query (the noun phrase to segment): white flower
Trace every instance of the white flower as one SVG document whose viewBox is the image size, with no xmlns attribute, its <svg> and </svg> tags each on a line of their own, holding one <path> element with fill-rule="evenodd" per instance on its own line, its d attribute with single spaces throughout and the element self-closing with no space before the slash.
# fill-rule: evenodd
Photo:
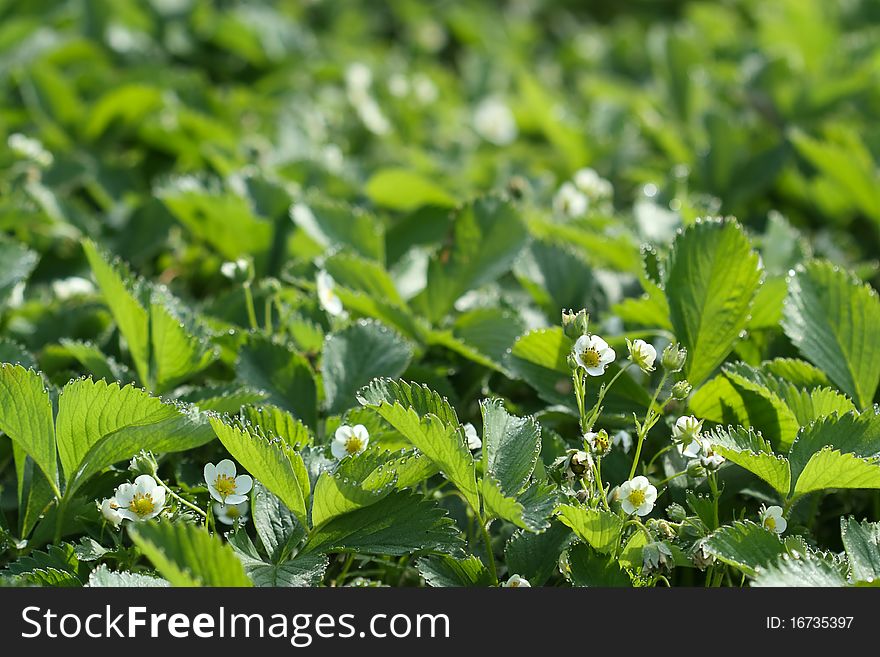
<svg viewBox="0 0 880 657">
<path fill-rule="evenodd" d="M 681 222 L 678 214 L 662 207 L 651 200 L 640 199 L 634 204 L 633 209 L 634 216 L 643 236 L 648 240 L 654 242 L 662 242 L 670 240 L 676 228 Z"/>
<path fill-rule="evenodd" d="M 104 518 L 115 527 L 117 527 L 121 524 L 123 517 L 119 510 L 119 506 L 114 497 L 103 500 L 100 507 L 101 513 Z"/>
<path fill-rule="evenodd" d="M 714 451 L 711 441 L 706 438 L 700 437 L 696 439 L 700 446 L 700 452 L 699 456 L 701 465 L 709 471 L 715 471 L 725 462 L 725 458 Z"/>
<path fill-rule="evenodd" d="M 467 422 L 464 426 L 464 432 L 467 443 L 468 449 L 472 451 L 478 449 L 482 446 L 482 442 L 473 424 Z"/>
<path fill-rule="evenodd" d="M 672 433 L 673 440 L 676 442 L 679 453 L 686 458 L 697 458 L 701 450 L 699 439 L 702 428 L 703 421 L 698 419 L 693 416 L 681 416 L 676 422 L 673 428 Z"/>
<path fill-rule="evenodd" d="M 132 521 L 146 521 L 159 515 L 165 506 L 166 494 L 165 488 L 159 485 L 152 476 L 144 474 L 137 477 L 133 483 L 124 483 L 116 489 L 114 497 L 108 504 L 109 509 L 115 504 L 117 508 L 117 513 L 124 519 Z"/>
<path fill-rule="evenodd" d="M 331 444 L 331 452 L 335 458 L 340 459 L 358 454 L 365 450 L 369 442 L 369 435 L 368 431 L 364 425 L 359 424 L 354 426 L 343 425 L 338 428 L 335 433 L 335 437 Z"/>
<path fill-rule="evenodd" d="M 408 95 L 410 91 L 410 84 L 406 76 L 400 73 L 395 73 L 388 79 L 388 88 L 391 95 L 398 98 L 402 98 Z"/>
<path fill-rule="evenodd" d="M 373 77 L 371 69 L 365 64 L 361 62 L 354 62 L 347 67 L 345 74 L 346 87 L 350 97 L 357 99 L 368 93 L 371 86 Z"/>
<path fill-rule="evenodd" d="M 338 316 L 342 315 L 344 311 L 342 302 L 335 292 L 335 280 L 326 272 L 322 270 L 318 272 L 316 279 L 318 299 L 321 306 L 329 315 Z"/>
<path fill-rule="evenodd" d="M 92 294 L 95 290 L 95 288 L 91 281 L 81 277 L 74 276 L 52 282 L 52 287 L 55 297 L 61 300 L 66 300 L 78 296 L 84 296 Z"/>
<path fill-rule="evenodd" d="M 245 501 L 237 504 L 228 504 L 224 505 L 219 502 L 214 502 L 213 507 L 214 516 L 224 524 L 233 525 L 237 519 L 241 523 L 245 523 L 248 519 L 250 504 L 246 499 Z"/>
<path fill-rule="evenodd" d="M 561 185 L 554 196 L 553 201 L 553 208 L 555 212 L 565 217 L 574 218 L 582 216 L 586 213 L 589 206 L 589 200 L 587 196 L 576 188 L 572 183 L 566 182 Z"/>
<path fill-rule="evenodd" d="M 655 369 L 654 365 L 657 355 L 656 349 L 651 345 L 643 340 L 639 339 L 631 342 L 627 339 L 630 360 L 641 369 L 645 373 L 651 372 Z"/>
<path fill-rule="evenodd" d="M 518 574 L 514 574 L 509 577 L 509 579 L 501 586 L 506 587 L 514 588 L 521 587 L 531 587 L 531 586 L 528 580 Z"/>
<path fill-rule="evenodd" d="M 473 126 L 477 133 L 485 140 L 499 146 L 508 145 L 516 139 L 518 132 L 516 121 L 509 107 L 499 99 L 490 97 L 482 100 L 477 106 L 473 118 Z"/>
<path fill-rule="evenodd" d="M 245 474 L 236 476 L 236 465 L 231 459 L 224 459 L 215 465 L 208 462 L 204 468 L 204 477 L 211 495 L 216 500 L 225 504 L 239 504 L 247 500 L 247 495 L 253 487 L 253 480 L 250 476 Z"/>
<path fill-rule="evenodd" d="M 426 105 L 430 104 L 437 100 L 439 93 L 436 85 L 430 77 L 423 73 L 419 73 L 414 76 L 412 83 L 415 96 L 419 103 Z"/>
<path fill-rule="evenodd" d="M 228 261 L 223 263 L 220 268 L 221 274 L 225 277 L 231 280 L 243 280 L 248 277 L 249 269 L 249 261 L 245 258 L 240 258 L 234 261 Z"/>
<path fill-rule="evenodd" d="M 26 136 L 20 133 L 11 133 L 7 139 L 7 146 L 18 155 L 29 159 L 43 167 L 47 167 L 51 165 L 53 161 L 53 156 L 44 146 L 41 141 Z"/>
<path fill-rule="evenodd" d="M 613 187 L 609 181 L 603 178 L 593 168 L 585 168 L 578 170 L 573 177 L 575 187 L 587 195 L 590 200 L 605 200 L 610 199 L 613 195 Z"/>
<path fill-rule="evenodd" d="M 573 351 L 575 359 L 579 366 L 583 367 L 590 376 L 599 376 L 603 375 L 607 366 L 615 360 L 616 354 L 602 338 L 596 335 L 583 335 L 576 341 Z"/>
<path fill-rule="evenodd" d="M 652 511 L 657 495 L 657 489 L 643 476 L 635 476 L 637 477 L 623 483 L 617 491 L 617 495 L 620 500 L 623 511 L 628 514 L 636 514 L 643 517 Z"/>
<path fill-rule="evenodd" d="M 623 453 L 628 453 L 631 448 L 633 443 L 633 439 L 630 433 L 624 430 L 621 430 L 613 435 L 613 446 L 621 446 Z"/>
<path fill-rule="evenodd" d="M 781 534 L 787 529 L 787 522 L 783 515 L 783 509 L 777 505 L 762 508 L 760 516 L 762 526 L 767 530 Z"/>
<path fill-rule="evenodd" d="M 371 132 L 377 135 L 384 135 L 391 131 L 391 124 L 385 116 L 377 102 L 373 98 L 368 96 L 360 100 L 356 107 L 359 117 L 366 128 Z"/>
</svg>

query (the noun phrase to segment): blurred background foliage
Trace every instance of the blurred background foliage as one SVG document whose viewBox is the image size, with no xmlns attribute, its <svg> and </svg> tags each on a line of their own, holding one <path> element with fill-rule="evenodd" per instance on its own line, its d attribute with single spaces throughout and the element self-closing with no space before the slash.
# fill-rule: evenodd
<svg viewBox="0 0 880 657">
<path fill-rule="evenodd" d="M 877 155 L 880 150 L 880 3 L 867 0 L 588 1 L 394 2 L 146 0 L 0 0 L 0 216 L 0 230 L 42 254 L 30 285 L 88 271 L 77 240 L 84 235 L 98 238 L 145 276 L 160 279 L 186 299 L 198 299 L 222 285 L 219 262 L 249 253 L 261 274 L 279 276 L 320 254 L 326 244 L 288 215 L 291 203 L 310 198 L 310 206 L 341 202 L 368 211 L 385 236 L 380 251 L 367 252 L 397 274 L 413 244 L 436 250 L 444 245 L 450 207 L 491 189 L 521 195 L 531 234 L 569 245 L 596 266 L 631 276 L 639 270 L 641 242 L 667 243 L 675 229 L 707 214 L 733 214 L 773 248 L 762 253 L 771 266 L 783 269 L 808 253 L 827 257 L 876 282 L 880 212 Z M 592 209 L 567 233 L 551 202 L 561 183 L 587 165 L 614 184 L 613 204 Z M 486 101 L 500 103 L 514 118 L 513 134 L 480 134 L 478 112 Z"/>
</svg>

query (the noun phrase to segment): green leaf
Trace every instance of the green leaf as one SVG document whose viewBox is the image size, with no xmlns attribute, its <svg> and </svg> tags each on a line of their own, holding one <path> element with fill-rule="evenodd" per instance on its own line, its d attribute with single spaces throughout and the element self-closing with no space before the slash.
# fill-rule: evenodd
<svg viewBox="0 0 880 657">
<path fill-rule="evenodd" d="M 471 555 L 461 560 L 448 555 L 435 555 L 419 559 L 415 566 L 428 585 L 432 587 L 488 587 L 493 585 L 492 576 L 478 557 Z"/>
<path fill-rule="evenodd" d="M 528 482 L 534 470 L 541 451 L 541 432 L 540 427 L 533 417 L 520 418 L 509 414 L 504 407 L 502 399 L 482 401 L 480 405 L 483 419 L 483 472 L 499 481 L 501 492 L 508 496 L 515 496 L 521 492 Z"/>
<path fill-rule="evenodd" d="M 560 521 L 572 529 L 576 536 L 590 545 L 599 552 L 610 553 L 615 546 L 619 538 L 622 527 L 622 522 L 616 514 L 601 510 L 565 504 L 558 507 L 557 511 Z"/>
<path fill-rule="evenodd" d="M 455 553 L 461 551 L 462 541 L 454 523 L 439 506 L 418 496 L 402 492 L 395 492 L 374 504 L 351 512 L 334 519 L 312 532 L 304 548 L 305 552 L 349 552 L 396 556 L 408 555 L 415 552 L 430 552 Z"/>
<path fill-rule="evenodd" d="M 751 584 L 752 587 L 803 587 L 820 588 L 843 587 L 847 584 L 842 567 L 818 556 L 806 556 L 800 559 L 795 559 L 783 557 L 763 567 L 757 574 Z"/>
<path fill-rule="evenodd" d="M 463 432 L 458 424 L 454 411 L 445 399 L 423 386 L 383 380 L 378 380 L 360 391 L 359 398 L 363 405 L 375 408 L 380 415 L 429 458 L 434 462 L 444 476 L 454 483 L 475 510 L 480 508 L 473 457 L 464 440 Z M 432 411 L 437 411 L 441 416 L 435 415 Z M 420 413 L 427 413 L 423 418 Z"/>
<path fill-rule="evenodd" d="M 145 283 L 133 276 L 126 266 L 118 259 L 111 262 L 91 240 L 84 240 L 83 247 L 98 285 L 120 331 L 125 340 L 141 382 L 145 384 L 150 382 L 150 364 L 149 313 L 145 307 L 144 298 L 146 294 Z"/>
<path fill-rule="evenodd" d="M 323 265 L 324 270 L 328 272 L 337 284 L 348 289 L 383 301 L 395 307 L 406 310 L 406 303 L 401 297 L 390 275 L 380 263 L 351 253 L 339 252 L 325 259 Z"/>
<path fill-rule="evenodd" d="M 245 572 L 255 586 L 262 587 L 305 587 L 320 585 L 329 562 L 328 558 L 322 554 L 305 554 L 289 559 L 285 556 L 277 560 L 271 559 L 267 561 L 260 555 L 250 538 L 244 530 L 240 528 L 228 535 L 229 544 L 241 562 Z"/>
<path fill-rule="evenodd" d="M 574 586 L 583 587 L 600 587 L 604 588 L 613 587 L 632 587 L 632 582 L 629 576 L 614 559 L 600 554 L 585 544 L 577 544 L 570 548 L 568 554 L 568 576 Z"/>
<path fill-rule="evenodd" d="M 309 427 L 315 427 L 317 420 L 317 387 L 312 369 L 307 359 L 298 353 L 290 346 L 279 343 L 262 336 L 252 335 L 244 346 L 240 349 L 236 366 L 236 373 L 239 380 L 246 385 L 268 393 L 268 402 L 292 413 Z"/>
<path fill-rule="evenodd" d="M 324 343 L 322 371 L 328 413 L 338 413 L 357 405 L 357 391 L 377 377 L 397 378 L 406 369 L 412 357 L 412 347 L 397 334 L 383 325 L 373 321 L 360 321 L 336 333 L 331 334 Z"/>
<path fill-rule="evenodd" d="M 292 513 L 280 499 L 269 491 L 261 482 L 255 481 L 252 497 L 252 511 L 253 523 L 258 537 L 271 563 L 282 563 L 293 551 L 305 535 L 305 530 Z"/>
<path fill-rule="evenodd" d="M 601 296 L 601 290 L 591 268 L 587 263 L 585 258 L 569 247 L 560 246 L 544 241 L 536 241 L 531 244 L 517 263 L 514 270 L 521 284 L 541 308 L 548 319 L 556 322 L 564 309 L 577 309 L 594 307 Z"/>
<path fill-rule="evenodd" d="M 339 247 L 346 247 L 367 258 L 384 263 L 385 255 L 384 226 L 378 218 L 362 209 L 329 199 L 315 193 L 309 193 L 303 201 L 295 204 L 291 210 L 291 217 L 295 224 L 320 245 L 326 248 Z"/>
<path fill-rule="evenodd" d="M 133 377 L 128 369 L 103 353 L 98 347 L 91 343 L 66 339 L 59 340 L 67 352 L 74 358 L 92 375 L 96 378 L 101 378 L 109 382 L 118 381 L 126 383 L 130 383 L 134 381 Z"/>
<path fill-rule="evenodd" d="M 430 205 L 454 208 L 456 201 L 447 191 L 432 180 L 420 174 L 410 170 L 398 168 L 387 168 L 376 171 L 366 183 L 365 192 L 372 202 L 379 206 L 399 211 L 411 211 L 423 206 Z"/>
<path fill-rule="evenodd" d="M 187 587 L 207 586 L 218 587 L 250 587 L 251 583 L 234 551 L 217 537 L 211 535 L 202 527 L 186 523 L 150 523 L 129 525 L 129 534 L 135 544 L 151 562 L 160 574 L 168 580 L 172 586 Z"/>
<path fill-rule="evenodd" d="M 259 407 L 247 406 L 241 409 L 240 413 L 242 418 L 261 431 L 266 438 L 279 438 L 295 450 L 300 450 L 312 443 L 312 437 L 308 429 L 303 423 L 288 412 L 276 406 L 267 405 Z"/>
<path fill-rule="evenodd" d="M 738 224 L 731 220 L 705 220 L 690 226 L 675 239 L 668 263 L 665 285 L 675 335 L 688 351 L 686 377 L 695 387 L 699 387 L 730 353 L 747 323 L 752 303 L 760 286 L 761 272 L 759 256 L 751 248 L 748 238 Z"/>
<path fill-rule="evenodd" d="M 455 410 L 447 399 L 423 384 L 387 379 L 378 379 L 373 381 L 358 392 L 358 399 L 361 404 L 368 407 L 378 407 L 384 404 L 393 405 L 398 404 L 406 408 L 411 408 L 417 415 L 422 416 L 429 414 L 437 416 L 445 425 L 459 427 L 459 421 Z"/>
<path fill-rule="evenodd" d="M 850 453 L 859 458 L 872 458 L 880 456 L 880 409 L 873 409 L 860 414 L 850 413 L 839 417 L 833 416 L 822 419 L 803 429 L 793 444 L 789 454 L 791 464 L 793 480 L 797 480 L 800 474 L 812 456 L 824 447 L 829 446 L 843 453 Z"/>
<path fill-rule="evenodd" d="M 751 429 L 731 428 L 727 430 L 717 429 L 707 435 L 716 450 L 728 460 L 751 472 L 769 484 L 784 497 L 788 495 L 791 485 L 791 474 L 789 462 L 785 457 L 774 454 L 769 444 Z"/>
<path fill-rule="evenodd" d="M 158 196 L 173 217 L 189 231 L 195 238 L 208 244 L 225 259 L 232 260 L 249 255 L 257 257 L 258 261 L 265 259 L 271 246 L 274 227 L 272 222 L 256 215 L 249 199 L 231 190 L 182 187 L 171 184 L 160 190 Z"/>
<path fill-rule="evenodd" d="M 869 461 L 858 457 L 850 453 L 842 453 L 830 447 L 826 447 L 812 455 L 797 479 L 794 488 L 793 495 L 800 496 L 810 492 L 827 489 L 880 489 L 880 467 L 875 460 Z"/>
<path fill-rule="evenodd" d="M 705 550 L 716 557 L 720 561 L 730 564 L 753 578 L 759 569 L 767 567 L 785 552 L 785 546 L 777 535 L 750 521 L 737 521 L 731 525 L 723 526 L 711 534 L 704 543 Z"/>
<path fill-rule="evenodd" d="M 501 370 L 507 352 L 525 328 L 522 321 L 511 313 L 495 308 L 480 308 L 463 313 L 455 319 L 452 329 L 453 336 L 462 343 L 479 352 L 493 369 Z"/>
<path fill-rule="evenodd" d="M 394 486 L 396 477 L 393 469 L 383 469 L 384 458 L 379 450 L 372 448 L 361 454 L 344 459 L 340 462 L 335 472 L 324 472 L 318 478 L 313 495 L 312 524 L 317 527 L 337 517 L 377 502 L 390 493 Z M 369 478 L 369 487 L 364 483 Z"/>
<path fill-rule="evenodd" d="M 880 323 L 880 302 L 875 291 L 868 285 L 861 284 L 846 272 L 825 261 L 813 261 L 798 269 L 790 283 L 783 324 L 786 334 L 802 355 L 827 373 L 831 380 L 852 398 L 860 409 L 867 408 L 872 402 L 880 380 L 880 347 L 876 339 L 875 329 Z"/>
<path fill-rule="evenodd" d="M 571 529 L 558 521 L 554 521 L 546 531 L 538 534 L 518 529 L 509 539 L 505 548 L 505 561 L 509 572 L 519 574 L 529 580 L 532 585 L 543 586 L 558 570 L 560 556 L 574 539 Z"/>
<path fill-rule="evenodd" d="M 183 321 L 172 313 L 171 306 L 155 299 L 150 308 L 150 326 L 152 369 L 156 391 L 164 392 L 204 369 L 214 360 L 215 354 L 206 341 L 194 335 L 185 328 Z"/>
<path fill-rule="evenodd" d="M 90 574 L 86 586 L 95 588 L 104 587 L 142 588 L 153 587 L 167 587 L 171 585 L 166 579 L 140 573 L 136 573 L 125 571 L 111 571 L 106 564 L 101 564 Z"/>
<path fill-rule="evenodd" d="M 37 254 L 18 242 L 7 239 L 0 234 L 0 262 L 4 263 L 0 271 L 0 308 L 4 305 L 12 291 L 18 283 L 28 278 L 36 266 L 39 258 Z"/>
<path fill-rule="evenodd" d="M 166 403 L 138 388 L 88 379 L 79 379 L 66 385 L 60 395 L 56 429 L 59 457 L 68 482 L 65 495 L 69 497 L 87 479 L 101 470 L 117 462 L 129 459 L 140 451 L 169 452 L 186 451 L 212 440 L 212 434 L 204 416 L 193 409 Z"/>
<path fill-rule="evenodd" d="M 571 405 L 573 400 L 571 374 L 567 364 L 567 359 L 573 347 L 573 342 L 566 336 L 560 326 L 548 329 L 539 329 L 531 331 L 520 337 L 513 345 L 507 360 L 507 366 L 514 375 L 522 379 L 538 392 L 541 397 L 550 403 Z"/>
<path fill-rule="evenodd" d="M 58 495 L 59 489 L 55 430 L 52 403 L 41 376 L 33 370 L 26 369 L 19 365 L 0 363 L 0 429 L 34 461 L 46 477 Z"/>
<path fill-rule="evenodd" d="M 482 197 L 464 206 L 455 219 L 453 243 L 450 251 L 442 251 L 431 259 L 428 270 L 427 288 L 412 301 L 414 307 L 435 324 L 453 309 L 455 301 L 465 293 L 492 281 L 508 271 L 527 242 L 528 233 L 512 203 L 493 197 Z"/>
<path fill-rule="evenodd" d="M 213 417 L 209 420 L 215 433 L 229 453 L 245 468 L 270 491 L 278 497 L 296 517 L 302 526 L 308 526 L 307 513 L 307 505 L 310 493 L 310 483 L 307 470 L 301 455 L 280 439 L 268 439 L 240 426 L 226 423 L 221 418 Z"/>
<path fill-rule="evenodd" d="M 845 518 L 841 517 L 840 521 L 841 531 L 841 536 L 849 565 L 852 580 L 859 582 L 874 582 L 880 578 L 880 523 L 857 522 L 854 517 Z"/>
</svg>

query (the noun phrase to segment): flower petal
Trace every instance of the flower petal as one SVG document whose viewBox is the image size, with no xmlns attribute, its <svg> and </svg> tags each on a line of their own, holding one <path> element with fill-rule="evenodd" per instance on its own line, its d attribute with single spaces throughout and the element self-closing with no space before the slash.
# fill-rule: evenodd
<svg viewBox="0 0 880 657">
<path fill-rule="evenodd" d="M 347 454 L 344 441 L 334 440 L 331 444 L 331 452 L 334 457 L 339 460 L 343 459 Z"/>
<path fill-rule="evenodd" d="M 250 492 L 253 486 L 253 480 L 250 475 L 243 474 L 235 478 L 235 495 L 245 495 Z"/>
<path fill-rule="evenodd" d="M 203 470 L 203 474 L 206 482 L 210 485 L 215 481 L 217 477 L 216 466 L 211 463 L 206 463 Z"/>
<path fill-rule="evenodd" d="M 240 504 L 248 500 L 247 496 L 240 494 L 229 494 L 226 499 L 226 503 L 229 505 L 235 505 Z"/>
<path fill-rule="evenodd" d="M 224 475 L 231 478 L 234 478 L 236 474 L 236 468 L 235 464 L 232 460 L 228 459 L 224 459 L 218 463 L 216 467 L 216 476 L 222 476 Z"/>
<path fill-rule="evenodd" d="M 582 335 L 576 341 L 573 349 L 576 354 L 579 354 L 587 349 L 590 344 L 590 336 Z"/>
</svg>

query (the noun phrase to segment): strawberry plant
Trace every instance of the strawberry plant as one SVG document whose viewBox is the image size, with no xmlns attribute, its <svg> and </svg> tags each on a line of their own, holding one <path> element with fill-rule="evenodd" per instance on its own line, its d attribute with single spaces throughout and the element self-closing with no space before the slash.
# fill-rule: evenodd
<svg viewBox="0 0 880 657">
<path fill-rule="evenodd" d="M 0 378 L 0 584 L 15 586 L 861 586 L 875 582 L 880 564 L 880 376 L 877 159 L 876 11 L 869 2 L 679 2 L 663 7 L 537 2 L 360 5 L 355 3 L 70 2 L 0 3 Z"/>
</svg>

